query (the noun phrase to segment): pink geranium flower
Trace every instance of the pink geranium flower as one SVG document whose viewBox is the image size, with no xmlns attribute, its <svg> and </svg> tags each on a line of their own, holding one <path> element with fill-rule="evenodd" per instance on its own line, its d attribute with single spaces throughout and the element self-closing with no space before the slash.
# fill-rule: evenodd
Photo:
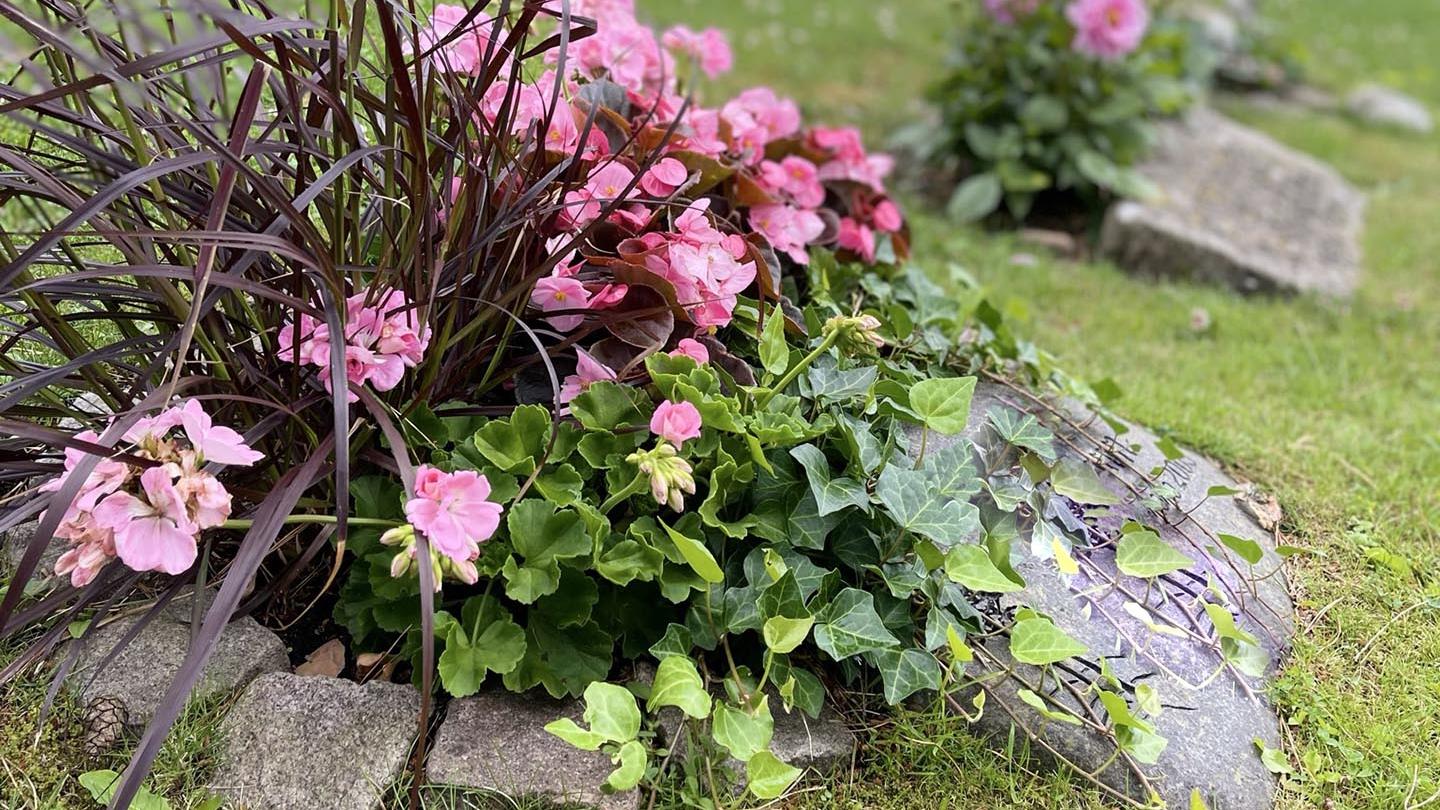
<svg viewBox="0 0 1440 810">
<path fill-rule="evenodd" d="M 691 57 L 705 74 L 712 79 L 731 70 L 733 66 L 733 54 L 727 39 L 721 31 L 712 27 L 698 33 L 682 25 L 669 29 L 662 37 L 663 44 L 673 51 L 686 54 Z"/>
<path fill-rule="evenodd" d="M 249 466 L 264 457 L 262 453 L 252 450 L 238 433 L 229 427 L 214 425 L 210 416 L 206 414 L 198 400 L 190 399 L 178 410 L 188 439 L 201 460 L 223 464 Z"/>
<path fill-rule="evenodd" d="M 170 473 L 165 467 L 154 467 L 145 471 L 140 478 L 144 499 L 126 492 L 118 492 L 108 496 L 94 509 L 94 519 L 100 527 L 113 531 L 115 552 L 127 566 L 136 571 L 158 571 L 173 575 L 183 573 L 193 564 L 197 555 L 196 536 L 199 529 L 189 517 L 182 498 L 172 482 Z"/>
<path fill-rule="evenodd" d="M 585 350 L 577 347 L 577 366 L 576 373 L 568 376 L 563 380 L 560 395 L 561 403 L 568 403 L 587 389 L 595 382 L 615 381 L 618 375 L 615 371 L 597 360 Z"/>
<path fill-rule="evenodd" d="M 693 339 L 686 338 L 679 341 L 676 348 L 668 354 L 673 357 L 685 356 L 691 358 L 699 365 L 707 364 L 710 359 L 709 352 L 705 345 Z"/>
<path fill-rule="evenodd" d="M 666 400 L 657 407 L 650 422 L 650 431 L 679 448 L 687 440 L 701 436 L 702 422 L 701 415 L 696 407 L 688 402 L 674 402 Z"/>
<path fill-rule="evenodd" d="M 503 509 L 499 504 L 488 500 L 491 490 L 487 477 L 467 469 L 447 474 L 429 465 L 421 465 L 416 471 L 415 496 L 405 503 L 406 520 L 427 537 L 437 551 L 456 562 L 472 561 L 479 554 L 479 545 L 489 539 L 497 529 Z"/>
<path fill-rule="evenodd" d="M 1148 12 L 1142 0 L 1075 0 L 1067 6 L 1065 14 L 1077 31 L 1072 46 L 1075 50 L 1108 60 L 1118 59 L 1134 51 L 1141 42 L 1149 22 Z"/>
<path fill-rule="evenodd" d="M 808 264 L 810 260 L 807 246 L 821 236 L 825 229 L 823 220 L 813 211 L 799 209 L 788 205 L 773 204 L 752 207 L 749 217 L 750 225 L 768 240 L 776 250 L 785 253 L 798 264 Z"/>
<path fill-rule="evenodd" d="M 422 363 L 430 338 L 430 332 L 401 290 L 391 289 L 376 296 L 369 292 L 356 294 L 346 299 L 344 360 L 347 382 L 357 386 L 369 383 L 377 392 L 391 390 L 399 384 L 407 368 L 412 368 Z M 331 337 L 327 326 L 302 313 L 297 323 L 284 325 L 277 336 L 280 360 L 289 361 L 297 357 L 300 364 L 318 366 L 326 389 L 330 390 Z M 353 391 L 347 391 L 347 398 L 353 402 L 359 398 Z"/>
<path fill-rule="evenodd" d="M 892 200 L 884 199 L 875 205 L 871 217 L 871 221 L 880 232 L 893 233 L 900 231 L 904 223 L 903 216 L 899 208 Z"/>
</svg>

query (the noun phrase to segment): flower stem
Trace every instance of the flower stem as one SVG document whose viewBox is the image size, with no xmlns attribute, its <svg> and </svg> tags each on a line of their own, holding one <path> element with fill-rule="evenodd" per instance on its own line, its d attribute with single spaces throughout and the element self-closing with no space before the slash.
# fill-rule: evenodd
<svg viewBox="0 0 1440 810">
<path fill-rule="evenodd" d="M 638 473 L 633 480 L 624 487 L 611 495 L 600 507 L 599 511 L 603 514 L 607 513 L 622 501 L 644 490 L 649 478 L 642 473 Z"/>
<path fill-rule="evenodd" d="M 762 408 L 767 404 L 774 395 L 782 391 L 792 383 L 811 364 L 835 345 L 840 336 L 840 330 L 834 330 L 829 333 L 820 344 L 793 367 L 768 391 L 759 398 L 757 405 Z"/>
</svg>

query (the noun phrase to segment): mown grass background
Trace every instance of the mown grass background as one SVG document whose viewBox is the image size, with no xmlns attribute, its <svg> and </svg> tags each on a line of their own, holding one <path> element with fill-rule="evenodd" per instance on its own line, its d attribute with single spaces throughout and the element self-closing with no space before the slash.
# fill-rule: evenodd
<svg viewBox="0 0 1440 810">
<path fill-rule="evenodd" d="M 912 201 L 919 262 L 937 268 L 952 260 L 968 268 L 1033 338 L 1083 378 L 1114 378 L 1126 393 L 1117 410 L 1202 450 L 1279 496 L 1293 542 L 1316 551 L 1290 569 L 1303 632 L 1272 693 L 1288 728 L 1294 775 L 1285 781 L 1280 806 L 1392 810 L 1420 804 L 1440 786 L 1440 414 L 1440 139 L 1365 129 L 1337 115 L 1275 112 L 1226 99 L 1225 111 L 1331 163 L 1370 195 L 1364 282 L 1352 301 L 1242 299 L 1214 289 L 1134 280 L 1104 263 L 1074 264 L 1042 258 L 1031 267 L 1010 261 L 1023 248 L 1008 237 L 950 225 Z M 958 4 L 936 0 L 663 0 L 640 0 L 642 13 L 657 22 L 723 26 L 736 42 L 737 68 L 711 95 L 763 82 L 797 98 L 812 121 L 861 124 L 873 143 L 917 117 L 922 89 L 938 76 Z M 957 723 L 928 713 L 885 720 L 866 735 L 865 767 L 799 794 L 791 803 L 804 808 L 1030 808 L 1054 810 L 1104 806 L 1062 775 L 1033 775 L 1024 761 L 998 757 L 968 737 Z M 1270 0 L 1262 5 L 1283 32 L 1305 47 L 1313 80 L 1337 92 L 1368 79 L 1395 85 L 1440 110 L 1440 11 L 1431 0 Z M 0 794 L 17 807 L 86 807 L 72 784 L 80 769 L 75 708 L 63 706 L 36 743 L 32 718 L 44 691 L 24 682 L 0 690 Z M 202 715 L 159 764 L 154 782 L 181 805 L 195 800 L 214 726 Z M 1214 326 L 1202 335 L 1188 326 L 1194 309 L 1205 309 Z M 0 227 L 17 227 L 12 213 L 0 210 Z"/>
</svg>

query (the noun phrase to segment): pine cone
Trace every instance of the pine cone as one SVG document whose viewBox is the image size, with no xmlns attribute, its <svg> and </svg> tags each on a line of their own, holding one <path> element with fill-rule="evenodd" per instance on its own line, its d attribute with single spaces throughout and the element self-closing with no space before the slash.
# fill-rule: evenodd
<svg viewBox="0 0 1440 810">
<path fill-rule="evenodd" d="M 86 709 L 84 720 L 85 735 L 84 744 L 84 752 L 89 757 L 97 757 L 111 750 L 123 735 L 128 714 L 126 707 L 121 701 L 110 697 L 101 697 L 90 702 Z"/>
</svg>

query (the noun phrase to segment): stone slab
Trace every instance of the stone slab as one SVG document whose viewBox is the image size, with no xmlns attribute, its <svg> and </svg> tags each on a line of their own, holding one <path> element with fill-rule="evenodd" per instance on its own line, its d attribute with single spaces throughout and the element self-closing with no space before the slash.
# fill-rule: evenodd
<svg viewBox="0 0 1440 810">
<path fill-rule="evenodd" d="M 1354 89 L 1346 98 L 1346 110 L 1365 123 L 1401 129 L 1421 134 L 1431 134 L 1435 127 L 1433 117 L 1424 104 L 1412 97 L 1394 89 L 1376 84 L 1365 84 Z"/>
<path fill-rule="evenodd" d="M 1102 228 L 1099 252 L 1124 268 L 1141 276 L 1171 278 L 1225 285 L 1245 294 L 1312 292 L 1334 297 L 1350 296 L 1358 282 L 1361 270 L 1360 240 L 1366 199 L 1331 168 L 1264 135 L 1204 108 L 1193 111 L 1185 120 L 1162 124 L 1154 151 L 1138 170 L 1160 189 L 1155 200 L 1122 202 L 1110 208 Z"/>
<path fill-rule="evenodd" d="M 559 701 L 539 694 L 517 694 L 497 690 L 451 701 L 427 758 L 427 777 L 432 784 L 496 792 L 524 806 L 536 801 L 568 806 L 581 806 L 603 810 L 634 810 L 640 802 L 639 790 L 613 795 L 599 789 L 614 767 L 606 754 L 578 749 L 544 730 L 545 725 L 564 716 L 582 724 L 583 706 L 576 700 Z"/>
<path fill-rule="evenodd" d="M 1206 619 L 1190 620 L 1208 581 L 1215 583 L 1237 610 L 1239 626 L 1255 635 L 1271 657 L 1271 672 L 1287 651 L 1294 632 L 1293 609 L 1273 540 L 1231 496 L 1206 496 L 1211 487 L 1238 485 L 1210 460 L 1188 452 L 1161 479 L 1178 493 L 1174 506 L 1163 509 L 1164 519 L 1136 503 L 1125 483 L 1134 484 L 1165 461 L 1154 434 L 1134 426 L 1120 437 L 1076 403 L 1059 403 L 1056 410 L 1084 430 L 1047 418 L 1060 437 L 1093 451 L 1083 455 L 1064 440 L 1056 443 L 1062 457 L 1080 458 L 1096 467 L 1104 484 L 1130 501 L 1111 508 L 1100 527 L 1113 529 L 1126 519 L 1143 519 L 1163 540 L 1195 561 L 1188 574 L 1157 579 L 1152 586 L 1118 574 L 1112 547 L 1091 547 L 1084 559 L 1119 580 L 1130 592 L 1126 594 L 1080 574 L 1067 581 L 1054 566 L 1025 553 L 1017 556 L 1017 569 L 1028 585 L 1023 592 L 1003 599 L 1002 606 L 1028 605 L 1050 616 L 1060 628 L 1086 644 L 1092 653 L 1072 668 L 1092 678 L 1104 656 L 1115 676 L 1130 684 L 1145 682 L 1156 688 L 1166 708 L 1152 721 L 1169 743 L 1155 765 L 1141 765 L 1141 772 L 1170 807 L 1188 807 L 1191 790 L 1198 788 L 1211 810 L 1270 810 L 1276 782 L 1260 760 L 1253 739 L 1280 748 L 1280 724 L 1264 699 L 1264 681 L 1225 671 L 1212 678 L 1223 662 L 1212 646 L 1153 632 L 1124 609 L 1130 600 L 1206 635 L 1211 632 Z M 1107 785 L 1142 800 L 1146 789 L 1125 764 L 1113 761 L 1114 747 L 1104 736 L 1083 728 L 1046 720 L 1017 696 L 1023 684 L 1011 678 L 991 681 L 989 703 L 975 730 L 1004 747 L 1016 722 L 1034 729 L 1044 744 L 1031 749 L 1043 759 L 1062 757 L 1097 774 Z M 987 414 L 1000 409 L 1039 412 L 1045 410 L 1016 390 L 982 382 L 975 394 L 967 440 L 985 442 Z M 1014 663 L 1002 638 L 985 647 L 996 658 L 995 672 L 1010 666 L 1033 690 L 1052 695 L 1074 712 L 1094 711 L 1048 678 L 1042 685 L 1038 669 Z M 1210 537 L 1213 532 L 1234 535 L 1259 543 L 1265 555 L 1254 568 Z M 971 676 L 991 671 L 977 662 L 967 670 Z M 1028 528 L 1018 545 L 1028 546 Z"/>
<path fill-rule="evenodd" d="M 171 605 L 161 612 L 108 663 L 104 661 L 141 616 L 125 618 L 95 630 L 83 642 L 76 665 L 66 684 L 84 705 L 106 697 L 124 705 L 127 727 L 138 731 L 149 722 L 183 662 L 191 641 L 190 608 L 188 603 Z M 248 616 L 233 621 L 222 633 L 216 648 L 191 695 L 191 700 L 202 700 L 231 693 L 243 687 L 262 674 L 289 670 L 289 660 L 283 640 Z"/>
<path fill-rule="evenodd" d="M 222 748 L 219 767 L 210 784 L 211 791 L 225 798 L 225 807 L 246 810 L 376 810 L 385 792 L 404 768 L 416 736 L 420 694 L 411 686 L 376 681 L 363 685 L 347 680 L 273 673 L 254 680 L 222 723 Z"/>
</svg>

